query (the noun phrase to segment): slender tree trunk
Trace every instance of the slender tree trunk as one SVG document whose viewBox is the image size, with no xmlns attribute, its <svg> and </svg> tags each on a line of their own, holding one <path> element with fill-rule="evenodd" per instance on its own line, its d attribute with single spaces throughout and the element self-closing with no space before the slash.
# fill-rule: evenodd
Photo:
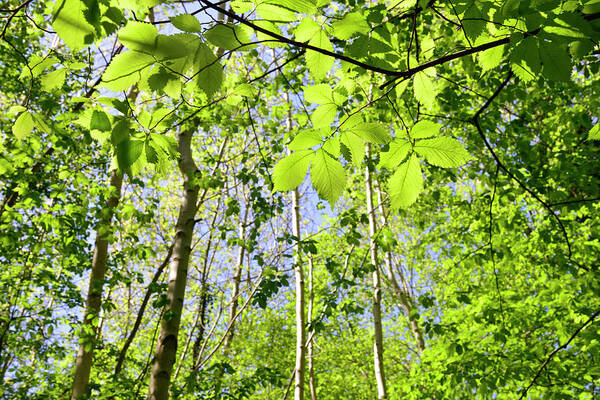
<svg viewBox="0 0 600 400">
<path fill-rule="evenodd" d="M 111 192 L 102 211 L 102 216 L 97 227 L 94 253 L 93 257 L 87 297 L 79 349 L 76 361 L 71 396 L 72 400 L 76 399 L 86 394 L 89 381 L 96 336 L 96 326 L 100 312 L 108 251 L 109 237 L 113 212 L 120 200 L 122 177 L 116 170 L 111 173 L 109 188 Z"/>
<path fill-rule="evenodd" d="M 309 385 L 311 400 L 317 400 L 316 389 L 316 381 L 314 373 L 314 344 L 315 338 L 313 333 L 307 345 L 308 346 L 307 353 L 308 363 Z M 309 255 L 309 268 L 308 277 L 309 281 L 308 283 L 309 287 L 308 289 L 309 293 L 308 304 L 308 313 L 307 320 L 312 323 L 313 313 L 314 298 L 313 281 L 313 260 L 311 255 Z"/>
<path fill-rule="evenodd" d="M 304 392 L 304 380 L 306 356 L 305 354 L 306 336 L 305 328 L 306 324 L 305 316 L 304 275 L 301 257 L 301 249 L 300 242 L 301 238 L 300 227 L 300 207 L 299 203 L 300 195 L 297 189 L 294 189 L 292 193 L 292 227 L 293 235 L 297 238 L 296 253 L 294 260 L 295 290 L 296 298 L 295 310 L 296 312 L 296 357 L 294 375 L 295 375 L 294 396 L 294 400 L 303 400 Z M 292 127 L 291 110 L 288 110 L 286 125 L 287 130 L 291 131 Z M 286 101 L 291 105 L 288 92 L 286 94 Z"/>
<path fill-rule="evenodd" d="M 365 150 L 367 162 L 365 169 L 365 181 L 367 210 L 369 222 L 370 248 L 371 263 L 374 267 L 373 276 L 373 310 L 374 332 L 374 369 L 377 385 L 378 399 L 383 399 L 387 398 L 387 393 L 385 375 L 383 361 L 383 340 L 381 316 L 381 287 L 377 251 L 377 244 L 375 239 L 375 235 L 377 230 L 372 194 L 372 183 L 370 167 L 371 153 L 369 144 L 366 144 Z"/>
<path fill-rule="evenodd" d="M 194 185 L 194 175 L 197 169 L 191 153 L 191 141 L 194 130 L 189 129 L 181 132 L 178 137 L 178 143 L 180 158 L 178 163 L 184 182 L 184 192 L 181 201 L 176 230 L 172 259 L 170 263 L 167 296 L 167 303 L 165 307 L 151 372 L 148 397 L 149 400 L 167 400 L 169 396 L 169 390 L 171 375 L 176 358 L 178 334 L 186 287 L 192 237 L 195 223 L 196 205 L 198 197 L 198 186 Z"/>
<path fill-rule="evenodd" d="M 394 273 L 391 253 L 386 250 L 384 258 L 387 277 L 392 289 L 399 301 L 409 322 L 410 329 L 416 344 L 418 353 L 420 354 L 424 351 L 425 345 L 425 341 L 417 321 L 410 318 L 413 306 L 413 302 L 409 293 L 400 287 Z M 377 183 L 376 188 L 379 212 L 381 222 L 384 226 L 387 225 L 387 217 L 383 209 L 382 194 L 379 186 Z"/>
<path fill-rule="evenodd" d="M 305 328 L 306 323 L 304 312 L 305 305 L 304 290 L 304 277 L 302 263 L 300 255 L 301 250 L 300 246 L 299 193 L 296 188 L 292 193 L 292 216 L 293 234 L 298 240 L 296 247 L 296 256 L 294 260 L 295 287 L 296 297 L 296 352 L 295 375 L 294 400 L 303 400 L 304 390 L 305 354 L 305 339 L 306 341 Z"/>
<path fill-rule="evenodd" d="M 223 354 L 226 357 L 234 337 L 235 325 L 234 326 L 239 300 L 239 289 L 242 275 L 243 261 L 245 254 L 245 245 L 240 243 L 233 282 L 232 297 L 229 312 L 229 325 L 231 327 L 224 341 Z M 247 216 L 248 216 L 248 204 L 245 209 L 243 218 L 240 222 L 239 231 L 240 238 L 243 242 L 245 240 Z"/>
</svg>

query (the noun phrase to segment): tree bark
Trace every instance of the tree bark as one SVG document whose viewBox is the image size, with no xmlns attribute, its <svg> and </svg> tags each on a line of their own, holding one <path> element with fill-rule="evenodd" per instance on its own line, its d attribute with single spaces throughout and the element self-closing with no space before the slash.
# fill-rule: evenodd
<svg viewBox="0 0 600 400">
<path fill-rule="evenodd" d="M 425 341 L 417 321 L 410 318 L 413 306 L 413 303 L 410 294 L 401 287 L 395 277 L 391 255 L 390 251 L 386 251 L 385 254 L 384 259 L 387 277 L 392 290 L 397 297 L 409 322 L 409 326 L 414 338 L 418 353 L 421 355 L 425 347 Z M 387 218 L 383 209 L 382 194 L 379 185 L 376 185 L 377 196 L 379 207 L 379 211 L 381 222 L 384 226 L 387 225 Z"/>
<path fill-rule="evenodd" d="M 178 334 L 186 288 L 192 237 L 195 223 L 196 205 L 199 189 L 194 183 L 194 175 L 197 169 L 191 153 L 191 141 L 194 130 L 190 129 L 181 132 L 178 137 L 178 143 L 180 158 L 178 163 L 184 182 L 183 186 L 184 190 L 178 217 L 172 258 L 169 269 L 167 297 L 154 359 L 151 372 L 148 396 L 148 400 L 167 400 L 169 396 L 170 379 L 176 358 Z"/>
<path fill-rule="evenodd" d="M 97 331 L 95 325 L 98 320 L 101 306 L 105 274 L 112 215 L 120 199 L 122 181 L 122 177 L 116 170 L 111 173 L 109 188 L 111 194 L 103 208 L 102 213 L 96 232 L 96 238 L 85 310 L 80 343 L 75 366 L 71 397 L 74 400 L 86 394 L 89 382 L 90 374 Z"/>
<path fill-rule="evenodd" d="M 377 229 L 372 194 L 372 181 L 370 169 L 370 164 L 371 156 L 370 145 L 366 144 L 365 150 L 367 162 L 365 169 L 365 184 L 367 209 L 369 224 L 370 248 L 370 254 L 371 262 L 374 268 L 372 276 L 373 280 L 373 311 L 374 333 L 374 369 L 377 385 L 378 399 L 387 399 L 387 393 L 384 367 L 383 362 L 383 340 L 381 316 L 381 286 L 378 261 L 378 251 L 375 236 Z"/>
<path fill-rule="evenodd" d="M 296 352 L 295 375 L 294 400 L 303 400 L 304 390 L 305 356 L 305 342 L 306 338 L 305 331 L 305 319 L 304 310 L 305 306 L 304 289 L 304 277 L 300 252 L 300 233 L 299 210 L 299 193 L 296 188 L 292 193 L 292 215 L 293 235 L 297 237 L 296 256 L 294 260 L 295 289 L 296 295 Z"/>
<path fill-rule="evenodd" d="M 309 339 L 307 353 L 308 363 L 309 385 L 311 400 L 317 400 L 316 389 L 316 380 L 314 374 L 314 344 L 315 338 L 313 333 Z M 307 320 L 312 323 L 313 311 L 314 300 L 313 279 L 313 260 L 311 255 L 309 255 L 309 268 L 308 277 L 309 281 L 308 283 L 309 287 L 308 289 L 309 293 L 308 304 L 308 315 Z"/>
</svg>

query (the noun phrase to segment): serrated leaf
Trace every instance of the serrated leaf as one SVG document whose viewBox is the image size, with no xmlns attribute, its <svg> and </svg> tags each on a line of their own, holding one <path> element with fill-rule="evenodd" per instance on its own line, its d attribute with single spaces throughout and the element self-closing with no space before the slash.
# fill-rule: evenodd
<svg viewBox="0 0 600 400">
<path fill-rule="evenodd" d="M 153 164 L 157 164 L 159 161 L 158 153 L 157 153 L 156 149 L 153 148 L 150 141 L 145 141 L 144 144 L 144 149 L 145 155 L 147 162 Z"/>
<path fill-rule="evenodd" d="M 298 187 L 303 181 L 309 166 L 314 157 L 315 153 L 311 150 L 302 150 L 293 153 L 280 160 L 275 166 L 272 173 L 273 178 L 274 190 L 279 191 L 285 191 L 292 190 Z"/>
<path fill-rule="evenodd" d="M 34 122 L 31 112 L 25 111 L 19 115 L 14 124 L 12 128 L 13 133 L 17 139 L 21 140 L 30 134 L 34 127 Z"/>
<path fill-rule="evenodd" d="M 288 9 L 294 12 L 306 14 L 315 14 L 316 10 L 315 2 L 310 0 L 268 0 L 264 3 L 274 4 Z"/>
<path fill-rule="evenodd" d="M 500 46 L 497 46 L 484 51 L 478 54 L 478 62 L 484 73 L 485 72 L 489 71 L 499 66 L 502 60 L 503 56 L 504 49 L 504 45 Z"/>
<path fill-rule="evenodd" d="M 352 12 L 345 15 L 343 19 L 332 23 L 332 35 L 341 40 L 346 40 L 351 38 L 357 34 L 365 34 L 369 32 L 370 28 L 364 15 L 358 12 Z"/>
<path fill-rule="evenodd" d="M 589 134 L 588 139 L 593 140 L 600 140 L 600 123 L 598 123 L 590 130 Z"/>
<path fill-rule="evenodd" d="M 329 56 L 309 49 L 305 55 L 307 67 L 316 81 L 320 80 L 324 78 L 329 70 L 334 66 L 334 59 Z M 326 50 L 333 51 L 333 47 L 329 39 L 324 31 L 319 31 L 319 33 L 312 38 L 309 42 L 310 45 Z"/>
<path fill-rule="evenodd" d="M 390 178 L 388 182 L 388 190 L 390 197 L 391 208 L 396 210 L 400 208 L 406 208 L 415 202 L 419 194 L 423 188 L 423 177 L 418 157 L 413 154 L 408 160 L 400 165 L 396 171 Z"/>
<path fill-rule="evenodd" d="M 131 131 L 129 127 L 129 121 L 126 119 L 121 119 L 115 123 L 112 129 L 111 134 L 111 143 L 116 146 L 125 141 L 129 139 L 130 133 Z"/>
<path fill-rule="evenodd" d="M 15 105 L 10 107 L 9 106 L 8 113 L 10 114 L 14 114 L 19 113 L 23 111 L 26 111 L 27 109 L 26 107 L 19 105 Z"/>
<path fill-rule="evenodd" d="M 337 158 L 340 154 L 340 142 L 338 137 L 334 137 L 327 140 L 323 143 L 322 149 L 324 150 L 332 156 Z"/>
<path fill-rule="evenodd" d="M 151 133 L 150 138 L 153 147 L 158 151 L 163 153 L 168 156 L 169 159 L 174 159 L 178 157 L 178 153 L 177 148 L 178 144 L 176 140 L 168 136 L 160 134 Z"/>
<path fill-rule="evenodd" d="M 116 147 L 116 154 L 118 163 L 121 170 L 125 171 L 129 169 L 140 157 L 142 153 L 144 146 L 144 141 L 140 140 L 134 140 L 126 139 L 118 144 Z"/>
<path fill-rule="evenodd" d="M 216 57 L 207 45 L 200 43 L 195 54 L 194 63 L 194 67 L 198 69 L 195 72 L 197 86 L 201 89 L 210 97 L 220 88 L 223 80 L 223 70 L 221 64 L 218 62 Z"/>
<path fill-rule="evenodd" d="M 109 119 L 106 113 L 98 110 L 94 110 L 91 117 L 89 129 L 92 130 L 97 130 L 105 132 L 106 131 L 110 131 L 112 127 Z"/>
<path fill-rule="evenodd" d="M 126 90 L 142 79 L 141 72 L 146 68 L 152 65 L 155 61 L 151 55 L 133 51 L 127 51 L 116 56 L 112 61 L 103 74 L 101 86 L 116 92 Z"/>
<path fill-rule="evenodd" d="M 421 120 L 414 125 L 411 129 L 410 134 L 411 139 L 418 139 L 436 136 L 439 132 L 442 126 L 440 124 L 425 120 Z"/>
<path fill-rule="evenodd" d="M 149 54 L 153 54 L 156 48 L 156 44 L 158 33 L 156 27 L 150 24 L 136 21 L 129 21 L 124 27 L 120 29 L 117 36 L 119 41 L 128 49 L 143 52 Z"/>
<path fill-rule="evenodd" d="M 336 201 L 342 193 L 346 183 L 346 175 L 344 169 L 339 161 L 330 156 L 326 151 L 320 149 L 315 154 L 311 164 L 310 173 L 313 186 L 321 198 L 325 199 L 333 207 Z"/>
<path fill-rule="evenodd" d="M 123 8 L 134 10 L 142 10 L 153 7 L 161 3 L 164 0 L 117 0 L 118 5 Z"/>
<path fill-rule="evenodd" d="M 472 158 L 460 142 L 455 139 L 448 137 L 436 137 L 436 138 L 420 140 L 415 143 L 414 149 L 417 153 L 425 158 L 430 164 L 445 168 L 449 168 L 458 167 L 463 165 Z"/>
<path fill-rule="evenodd" d="M 571 63 L 571 59 L 567 51 L 563 48 L 547 42 L 540 42 L 540 54 L 543 66 L 542 69 L 542 75 L 549 80 L 558 81 L 570 81 L 572 69 Z"/>
<path fill-rule="evenodd" d="M 331 127 L 336 115 L 337 111 L 337 106 L 331 103 L 321 105 L 315 109 L 311 115 L 311 120 L 315 128 L 327 128 Z"/>
<path fill-rule="evenodd" d="M 388 131 L 386 127 L 379 123 L 369 123 L 363 122 L 353 126 L 346 130 L 353 132 L 367 142 L 377 144 L 385 144 L 391 141 L 391 136 Z"/>
<path fill-rule="evenodd" d="M 474 40 L 484 31 L 486 25 L 485 21 L 486 17 L 479 8 L 474 1 L 471 6 L 465 11 L 462 21 L 462 25 L 465 32 L 469 39 Z"/>
<path fill-rule="evenodd" d="M 190 32 L 195 33 L 202 32 L 202 26 L 195 16 L 188 14 L 184 14 L 169 18 L 171 22 L 176 28 L 185 32 Z"/>
<path fill-rule="evenodd" d="M 236 94 L 247 97 L 253 97 L 257 95 L 257 91 L 255 87 L 249 84 L 245 83 L 236 86 L 233 92 Z"/>
<path fill-rule="evenodd" d="M 49 91 L 60 89 L 64 83 L 66 78 L 66 69 L 62 68 L 51 72 L 42 76 L 41 81 L 41 85 L 44 90 Z"/>
<path fill-rule="evenodd" d="M 405 160 L 409 153 L 413 149 L 409 141 L 401 139 L 397 139 L 389 144 L 389 151 L 380 153 L 380 161 L 377 167 L 384 167 L 388 169 L 392 169 L 396 168 L 399 164 Z"/>
<path fill-rule="evenodd" d="M 78 0 L 57 0 L 53 12 L 53 20 L 52 24 L 53 28 L 64 42 L 73 50 L 77 50 L 93 42 L 95 31 L 94 27 L 87 21 L 85 14 L 88 10 L 84 1 Z"/>
<path fill-rule="evenodd" d="M 437 95 L 437 88 L 435 82 L 432 77 L 435 73 L 435 70 L 433 68 L 429 68 L 429 69 L 417 72 L 414 76 L 413 83 L 413 90 L 415 98 L 424 105 L 431 109 L 435 104 L 435 98 Z"/>
<path fill-rule="evenodd" d="M 345 131 L 340 134 L 340 141 L 343 145 L 347 147 L 350 153 L 351 157 L 351 163 L 357 167 L 360 167 L 365 156 L 365 145 L 363 140 L 355 134 L 349 131 Z"/>
<path fill-rule="evenodd" d="M 250 43 L 250 37 L 247 30 L 240 25 L 226 24 L 217 24 L 203 34 L 210 43 L 220 48 L 228 50 L 250 50 L 251 46 L 243 46 L 246 44 Z"/>
<path fill-rule="evenodd" d="M 303 42 L 307 42 L 317 35 L 321 30 L 321 26 L 316 23 L 312 18 L 304 18 L 296 28 L 294 33 L 297 41 Z"/>
<path fill-rule="evenodd" d="M 311 103 L 322 104 L 326 104 L 333 103 L 333 91 L 330 85 L 326 84 L 319 84 L 312 86 L 303 88 L 304 97 L 307 101 Z"/>
<path fill-rule="evenodd" d="M 296 135 L 292 141 L 287 147 L 291 150 L 302 150 L 310 148 L 314 146 L 322 143 L 321 135 L 319 131 L 313 130 L 305 130 Z"/>
</svg>

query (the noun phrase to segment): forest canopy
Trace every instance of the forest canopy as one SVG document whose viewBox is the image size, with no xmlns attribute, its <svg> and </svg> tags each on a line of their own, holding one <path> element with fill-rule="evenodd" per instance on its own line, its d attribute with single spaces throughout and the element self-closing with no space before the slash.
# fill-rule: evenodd
<svg viewBox="0 0 600 400">
<path fill-rule="evenodd" d="M 0 6 L 0 278 L 0 399 L 311 399 L 594 399 L 600 397 L 600 122 L 600 0 L 222 0 L 5 0 Z"/>
</svg>

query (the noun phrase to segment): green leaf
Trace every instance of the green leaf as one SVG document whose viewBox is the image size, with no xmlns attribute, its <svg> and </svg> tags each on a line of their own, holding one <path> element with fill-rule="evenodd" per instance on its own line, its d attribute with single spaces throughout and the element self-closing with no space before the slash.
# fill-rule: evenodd
<svg viewBox="0 0 600 400">
<path fill-rule="evenodd" d="M 26 111 L 19 115 L 19 116 L 16 120 L 12 128 L 12 131 L 16 138 L 20 140 L 23 139 L 30 134 L 34 127 L 34 122 L 31 112 Z"/>
<path fill-rule="evenodd" d="M 307 67 L 315 79 L 316 80 L 320 80 L 324 78 L 329 70 L 334 66 L 334 59 L 327 55 L 309 49 L 305 55 Z M 319 31 L 319 33 L 312 38 L 309 42 L 310 45 L 329 51 L 333 51 L 333 47 L 326 34 L 324 31 Z"/>
<path fill-rule="evenodd" d="M 130 133 L 131 131 L 129 125 L 129 120 L 125 119 L 120 119 L 122 120 L 117 121 L 114 126 L 111 133 L 111 143 L 116 146 L 125 141 L 129 139 Z"/>
<path fill-rule="evenodd" d="M 147 54 L 133 51 L 127 51 L 116 56 L 112 61 L 103 74 L 101 86 L 116 92 L 126 90 L 142 79 L 141 72 L 145 69 L 153 64 L 155 60 L 152 56 Z"/>
<path fill-rule="evenodd" d="M 366 34 L 370 31 L 370 27 L 366 19 L 363 14 L 357 12 L 353 12 L 345 15 L 343 19 L 332 23 L 332 34 L 337 38 L 342 40 L 346 40 L 351 38 L 357 34 Z"/>
<path fill-rule="evenodd" d="M 149 54 L 153 54 L 156 48 L 156 43 L 158 35 L 158 31 L 153 25 L 146 23 L 134 21 L 129 21 L 126 26 L 119 30 L 118 39 L 127 49 L 143 52 Z"/>
<path fill-rule="evenodd" d="M 408 160 L 400 165 L 396 171 L 390 178 L 388 182 L 388 189 L 390 197 L 391 208 L 396 210 L 400 208 L 406 208 L 415 202 L 419 194 L 423 188 L 423 178 L 418 157 L 413 154 Z"/>
<path fill-rule="evenodd" d="M 340 142 L 345 146 L 346 146 L 350 153 L 351 161 L 357 168 L 360 167 L 365 156 L 365 145 L 362 139 L 352 132 L 348 131 L 345 131 L 340 134 Z"/>
<path fill-rule="evenodd" d="M 353 132 L 367 142 L 377 144 L 384 144 L 388 143 L 392 139 L 386 127 L 379 123 L 369 123 L 363 122 L 346 129 L 349 131 Z"/>
<path fill-rule="evenodd" d="M 503 56 L 504 49 L 504 45 L 491 48 L 482 52 L 478 53 L 478 62 L 484 73 L 485 72 L 489 71 L 499 66 L 502 60 Z"/>
<path fill-rule="evenodd" d="M 90 122 L 90 130 L 110 131 L 112 127 L 109 119 L 106 113 L 102 111 L 94 110 Z"/>
<path fill-rule="evenodd" d="M 196 18 L 195 16 L 188 14 L 184 14 L 169 18 L 171 22 L 176 28 L 185 32 L 191 32 L 195 33 L 202 32 L 202 26 Z"/>
<path fill-rule="evenodd" d="M 445 168 L 450 168 L 462 166 L 464 164 L 472 158 L 459 141 L 449 137 L 436 137 L 436 138 L 420 140 L 415 143 L 414 149 L 417 153 L 425 158 L 430 164 Z"/>
<path fill-rule="evenodd" d="M 290 10 L 298 13 L 309 14 L 315 14 L 316 10 L 315 2 L 310 0 L 266 0 L 265 3 L 274 4 L 278 6 L 286 8 Z"/>
<path fill-rule="evenodd" d="M 65 81 L 66 75 L 67 70 L 65 68 L 61 68 L 46 74 L 44 74 L 41 79 L 41 85 L 44 90 L 49 91 L 57 90 L 61 88 Z"/>
<path fill-rule="evenodd" d="M 317 35 L 318 35 L 321 30 L 321 26 L 315 22 L 312 18 L 304 18 L 296 28 L 295 32 L 296 40 L 303 42 L 307 42 Z"/>
<path fill-rule="evenodd" d="M 411 129 L 410 134 L 411 139 L 418 139 L 436 136 L 439 132 L 442 126 L 440 124 L 425 120 L 421 120 L 414 125 Z"/>
<path fill-rule="evenodd" d="M 226 24 L 217 24 L 204 33 L 204 35 L 209 42 L 214 45 L 223 49 L 230 50 L 250 50 L 251 46 L 244 46 L 242 45 L 250 43 L 250 36 L 247 30 L 240 25 Z"/>
<path fill-rule="evenodd" d="M 215 56 L 207 45 L 200 43 L 195 54 L 194 63 L 194 67 L 198 69 L 195 72 L 197 86 L 201 89 L 210 97 L 219 90 L 223 80 L 223 71 L 222 67 Z"/>
<path fill-rule="evenodd" d="M 329 103 L 321 105 L 315 109 L 311 115 L 311 120 L 315 128 L 330 128 L 335 118 L 337 111 L 337 105 Z"/>
<path fill-rule="evenodd" d="M 346 183 L 346 175 L 344 169 L 339 161 L 330 156 L 325 150 L 321 149 L 316 152 L 310 168 L 311 181 L 313 186 L 321 198 L 325 199 L 333 207 L 336 201 L 342 193 Z"/>
<path fill-rule="evenodd" d="M 150 8 L 159 4 L 164 0 L 117 0 L 119 7 L 134 10 L 142 10 Z"/>
<path fill-rule="evenodd" d="M 463 17 L 462 22 L 463 27 L 466 34 L 469 39 L 474 40 L 485 30 L 486 22 L 484 21 L 486 17 L 479 8 L 474 1 L 471 6 L 466 10 Z"/>
<path fill-rule="evenodd" d="M 311 150 L 302 150 L 293 153 L 280 160 L 275 166 L 273 170 L 273 176 L 274 190 L 279 191 L 285 191 L 292 190 L 298 187 L 303 181 L 309 166 L 315 155 L 315 153 Z"/>
<path fill-rule="evenodd" d="M 413 86 L 414 95 L 416 99 L 428 108 L 432 108 L 435 104 L 435 98 L 437 95 L 437 90 L 435 82 L 432 77 L 435 73 L 435 70 L 433 68 L 429 68 L 418 72 L 414 75 Z"/>
<path fill-rule="evenodd" d="M 413 149 L 409 141 L 401 139 L 397 139 L 389 144 L 389 151 L 380 153 L 380 161 L 378 165 L 380 168 L 384 167 L 388 169 L 393 169 L 397 167 L 401 162 L 405 160 L 409 153 Z"/>
<path fill-rule="evenodd" d="M 126 139 L 118 144 L 116 147 L 116 154 L 118 163 L 121 170 L 126 171 L 138 160 L 142 153 L 144 146 L 144 141 L 140 140 L 134 140 Z"/>
<path fill-rule="evenodd" d="M 85 2 L 80 0 L 57 0 L 53 12 L 53 20 L 52 24 L 53 28 L 64 42 L 73 50 L 77 50 L 93 42 L 95 30 L 93 26 L 86 20 L 85 13 L 88 9 Z"/>
<path fill-rule="evenodd" d="M 319 84 L 312 86 L 303 88 L 304 97 L 307 101 L 311 103 L 322 104 L 326 104 L 333 103 L 333 91 L 330 85 L 326 84 Z"/>
<path fill-rule="evenodd" d="M 589 134 L 588 139 L 593 140 L 600 140 L 600 123 L 598 123 L 590 130 Z"/>
<path fill-rule="evenodd" d="M 552 45 L 550 42 L 540 41 L 540 54 L 543 66 L 542 71 L 542 75 L 549 80 L 558 81 L 570 81 L 572 69 L 570 56 L 566 50 L 560 46 Z"/>
<path fill-rule="evenodd" d="M 321 134 L 316 130 L 305 130 L 296 135 L 292 141 L 287 147 L 291 150 L 302 150 L 310 148 L 314 146 L 322 143 Z"/>
</svg>

